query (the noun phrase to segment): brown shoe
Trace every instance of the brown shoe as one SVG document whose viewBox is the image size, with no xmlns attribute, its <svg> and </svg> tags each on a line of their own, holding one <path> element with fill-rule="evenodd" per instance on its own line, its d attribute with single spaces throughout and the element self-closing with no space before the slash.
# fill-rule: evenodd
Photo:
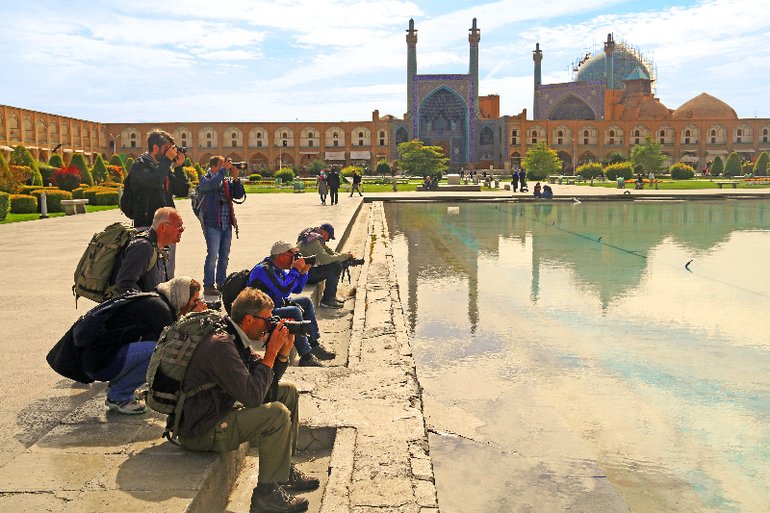
<svg viewBox="0 0 770 513">
<path fill-rule="evenodd" d="M 319 487 L 320 483 L 319 479 L 307 475 L 300 470 L 293 464 L 290 466 L 290 475 L 288 481 L 280 483 L 281 486 L 292 491 L 308 491 L 315 490 Z"/>
<path fill-rule="evenodd" d="M 258 494 L 256 487 L 252 494 L 249 513 L 297 513 L 306 511 L 308 507 L 308 501 L 304 498 L 291 496 L 279 485 L 275 485 L 272 491 L 266 494 Z"/>
</svg>

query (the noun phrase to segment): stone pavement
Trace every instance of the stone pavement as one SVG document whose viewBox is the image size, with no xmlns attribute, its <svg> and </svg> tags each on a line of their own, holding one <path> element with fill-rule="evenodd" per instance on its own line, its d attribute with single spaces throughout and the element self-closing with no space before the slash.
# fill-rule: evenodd
<svg viewBox="0 0 770 513">
<path fill-rule="evenodd" d="M 125 511 L 181 511 L 195 505 L 205 474 L 211 472 L 212 456 L 181 452 L 159 440 L 161 425 L 157 417 L 148 414 L 137 419 L 105 413 L 103 383 L 81 388 L 54 373 L 45 362 L 46 353 L 78 317 L 94 305 L 81 297 L 77 311 L 71 291 L 73 269 L 92 234 L 115 221 L 125 219 L 117 210 L 95 213 L 0 226 L 0 260 L 3 264 L 0 294 L 0 349 L 2 357 L 0 381 L 4 394 L 0 407 L 0 511 L 103 511 L 108 508 Z M 360 204 L 360 199 L 343 197 L 338 206 L 321 206 L 316 194 L 253 194 L 236 210 L 240 225 L 240 239 L 234 240 L 229 270 L 251 267 L 265 256 L 276 239 L 294 240 L 301 229 L 327 220 L 335 225 L 340 240 Z M 204 238 L 187 200 L 177 202 L 187 226 L 177 253 L 177 275 L 190 275 L 200 280 L 205 252 Z"/>
</svg>

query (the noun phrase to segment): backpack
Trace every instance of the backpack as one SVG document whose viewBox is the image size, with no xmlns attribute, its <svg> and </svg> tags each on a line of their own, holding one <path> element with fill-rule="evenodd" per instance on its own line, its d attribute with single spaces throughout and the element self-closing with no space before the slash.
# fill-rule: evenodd
<svg viewBox="0 0 770 513">
<path fill-rule="evenodd" d="M 191 205 L 194 215 L 198 218 L 201 223 L 203 223 L 203 207 L 206 197 L 206 193 L 201 193 L 197 187 L 190 193 L 189 197 L 191 201 Z"/>
<path fill-rule="evenodd" d="M 228 275 L 221 291 L 222 297 L 222 301 L 228 315 L 231 313 L 231 307 L 233 302 L 240 292 L 247 287 L 251 269 L 245 269 L 240 271 L 231 273 Z"/>
<path fill-rule="evenodd" d="M 225 320 L 216 311 L 206 310 L 201 312 L 192 312 L 163 330 L 150 360 L 146 377 L 148 388 L 146 403 L 152 410 L 169 415 L 163 436 L 173 442 L 179 427 L 185 399 L 217 386 L 212 382 L 187 390 L 182 390 L 182 386 L 190 361 L 199 344 L 216 332 L 228 333 Z"/>
<path fill-rule="evenodd" d="M 123 192 L 120 201 L 120 205 L 119 205 L 121 212 L 129 218 L 133 220 L 137 213 L 135 210 L 135 205 L 132 181 L 132 173 L 128 171 L 123 183 Z"/>
<path fill-rule="evenodd" d="M 134 237 L 139 236 L 147 237 L 146 232 L 142 232 L 119 221 L 108 226 L 104 230 L 93 235 L 75 270 L 74 277 L 73 294 L 77 299 L 82 296 L 100 303 L 115 295 L 115 285 L 110 283 L 118 257 Z M 157 264 L 158 252 L 156 248 L 150 261 L 147 270 L 151 269 Z"/>
</svg>

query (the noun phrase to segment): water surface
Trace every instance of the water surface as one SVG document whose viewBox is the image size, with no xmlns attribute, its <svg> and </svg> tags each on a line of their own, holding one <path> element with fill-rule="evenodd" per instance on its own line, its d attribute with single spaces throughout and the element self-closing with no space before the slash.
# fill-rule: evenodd
<svg viewBox="0 0 770 513">
<path fill-rule="evenodd" d="M 387 204 L 386 210 L 404 304 L 426 408 L 440 504 L 443 513 L 503 511 L 770 512 L 770 347 L 766 311 L 770 303 L 770 208 L 766 202 L 743 200 L 715 202 L 536 204 Z"/>
</svg>

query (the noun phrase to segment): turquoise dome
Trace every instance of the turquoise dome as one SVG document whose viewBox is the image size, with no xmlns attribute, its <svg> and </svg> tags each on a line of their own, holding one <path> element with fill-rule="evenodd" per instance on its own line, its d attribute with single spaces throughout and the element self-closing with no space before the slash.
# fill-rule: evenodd
<svg viewBox="0 0 770 513">
<path fill-rule="evenodd" d="M 623 81 L 638 69 L 648 77 L 652 76 L 650 71 L 640 58 L 633 53 L 623 48 L 617 47 L 613 53 L 613 89 L 623 89 Z M 581 64 L 578 69 L 576 81 L 581 82 L 605 82 L 605 67 L 606 55 L 603 53 L 597 53 Z"/>
</svg>

